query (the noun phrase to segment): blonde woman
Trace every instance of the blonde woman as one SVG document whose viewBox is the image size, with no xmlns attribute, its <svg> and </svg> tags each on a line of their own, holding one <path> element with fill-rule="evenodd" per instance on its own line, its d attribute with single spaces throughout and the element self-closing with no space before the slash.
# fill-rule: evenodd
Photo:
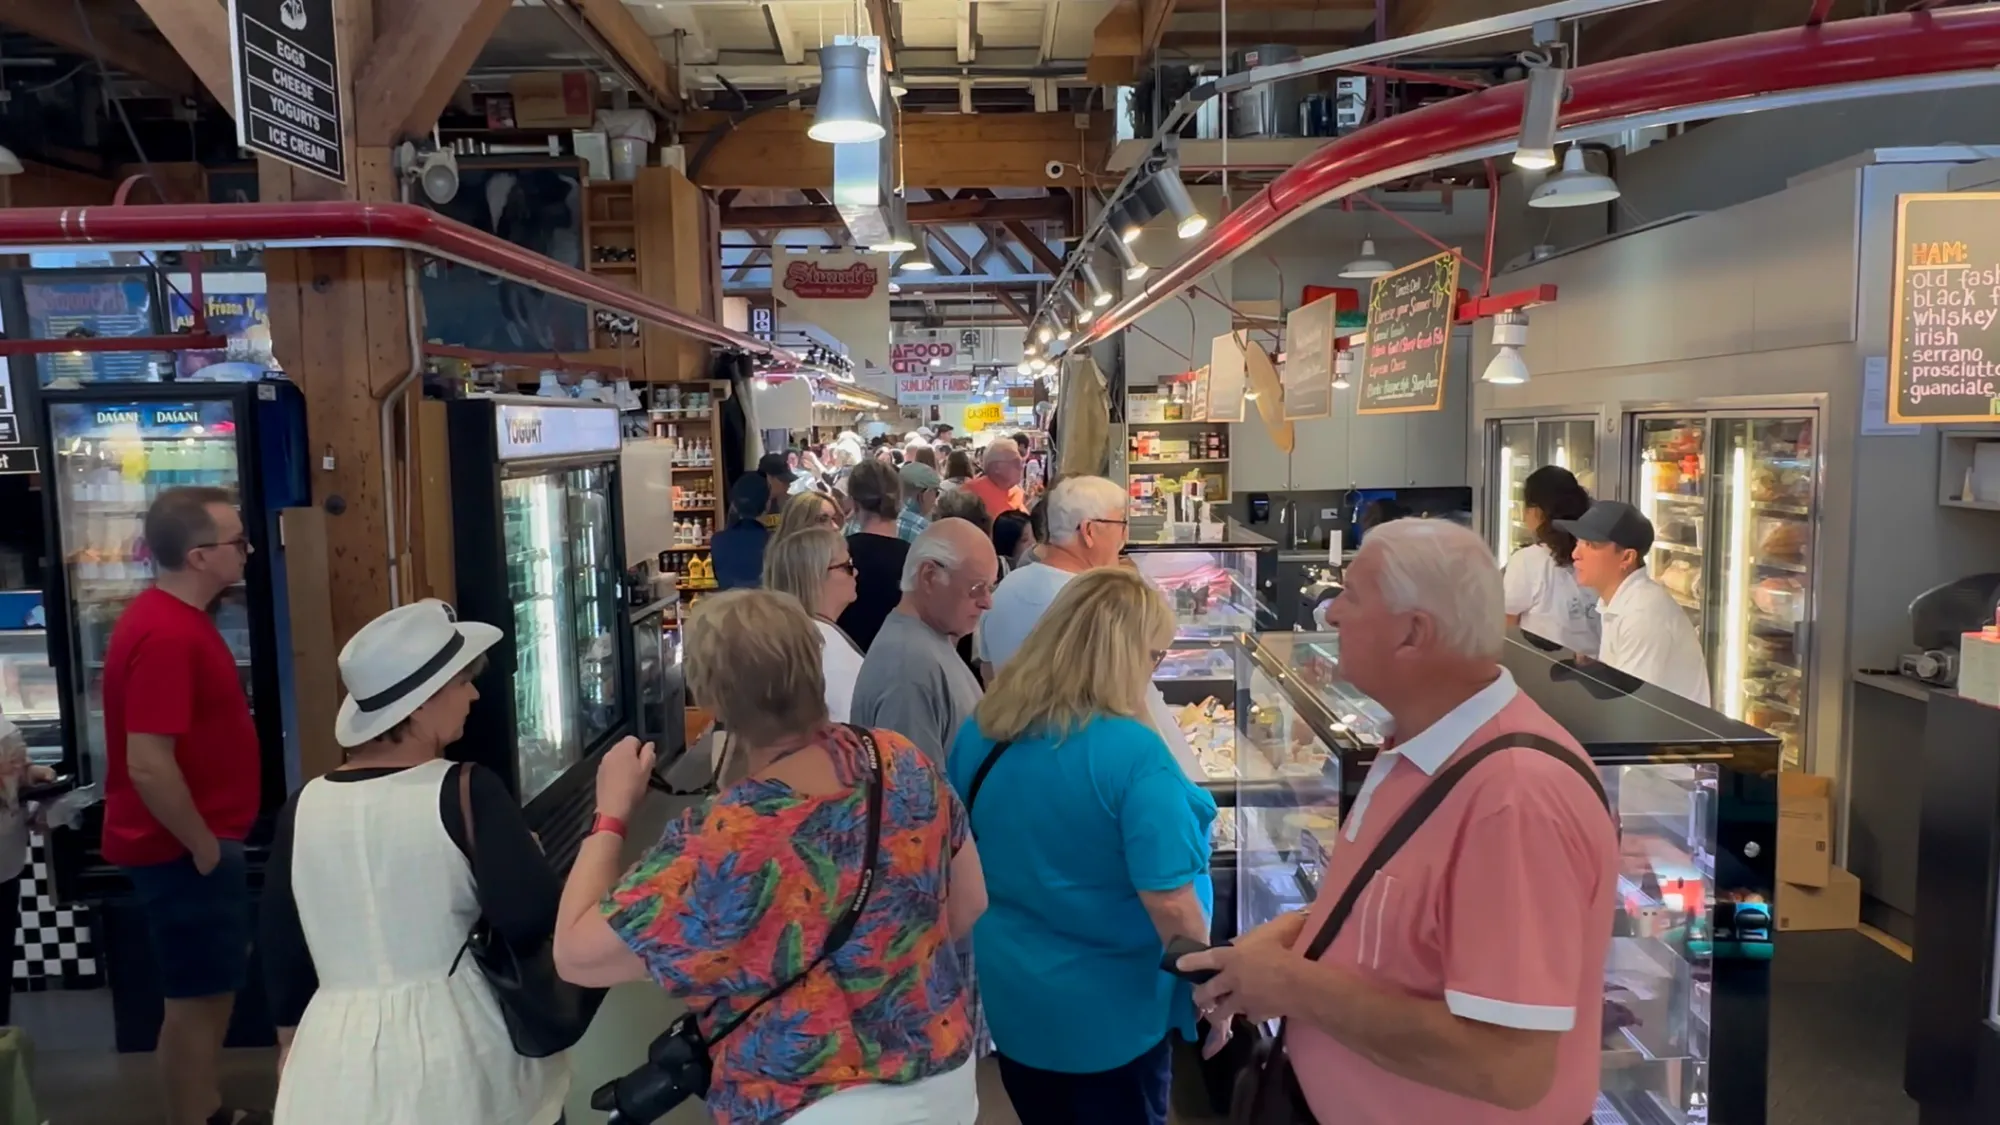
<svg viewBox="0 0 2000 1125">
<path fill-rule="evenodd" d="M 1001 673 L 955 741 L 949 760 L 951 783 L 967 804 L 993 909 L 973 928 L 980 994 L 1005 1087 L 1022 1121 L 1166 1125 L 1170 1076 L 1170 1030 L 1192 1031 L 1193 1008 L 1186 989 L 1158 968 L 1167 943 L 1180 936 L 1207 943 L 1211 902 L 1209 834 L 1217 806 L 1187 777 L 1147 718 L 1152 674 L 1175 629 L 1164 598 L 1133 571 L 1101 567 L 1069 581 Z"/>
<path fill-rule="evenodd" d="M 967 980 L 953 946 L 985 908 L 984 888 L 961 806 L 929 759 L 899 735 L 828 723 L 815 625 L 793 598 L 763 590 L 714 594 L 700 601 L 685 630 L 688 684 L 742 745 L 748 774 L 702 806 L 684 811 L 636 865 L 619 876 L 620 837 L 651 775 L 652 751 L 628 738 L 605 753 L 597 774 L 597 820 L 574 862 L 559 908 L 554 950 L 557 968 L 569 981 L 604 986 L 648 978 L 698 1011 L 715 1069 L 705 1106 L 716 1125 L 975 1125 L 977 1102 Z M 878 857 L 859 918 L 846 942 L 826 948 L 835 921 L 861 897 L 872 805 L 880 809 Z M 879 771 L 880 801 L 870 801 Z"/>
<path fill-rule="evenodd" d="M 792 533 L 813 528 L 838 529 L 841 521 L 838 506 L 829 496 L 816 492 L 803 492 L 790 497 L 781 509 L 776 535 L 780 539 Z"/>
<path fill-rule="evenodd" d="M 830 524 L 779 535 L 766 552 L 763 588 L 793 596 L 813 619 L 822 640 L 821 664 L 828 715 L 836 723 L 848 722 L 855 683 L 864 658 L 859 648 L 836 624 L 837 617 L 856 599 L 856 567 L 849 555 L 846 541 Z"/>
</svg>

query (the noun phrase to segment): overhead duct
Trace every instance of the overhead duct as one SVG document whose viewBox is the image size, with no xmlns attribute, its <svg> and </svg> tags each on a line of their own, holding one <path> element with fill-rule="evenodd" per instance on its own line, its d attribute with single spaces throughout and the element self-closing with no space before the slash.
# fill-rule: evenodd
<svg viewBox="0 0 2000 1125">
<path fill-rule="evenodd" d="M 898 233 L 893 205 L 899 184 L 897 153 L 899 116 L 892 98 L 887 93 L 881 59 L 881 40 L 875 36 L 836 36 L 833 46 L 865 49 L 867 55 L 862 73 L 866 95 L 872 102 L 883 131 L 878 139 L 835 142 L 831 200 L 857 246 L 876 247 L 895 240 Z"/>
</svg>

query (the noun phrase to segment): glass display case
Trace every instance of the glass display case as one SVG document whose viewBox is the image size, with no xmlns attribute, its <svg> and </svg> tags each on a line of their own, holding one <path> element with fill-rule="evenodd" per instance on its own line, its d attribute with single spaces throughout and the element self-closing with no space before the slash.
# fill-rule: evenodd
<svg viewBox="0 0 2000 1125">
<path fill-rule="evenodd" d="M 62 762 L 61 689 L 48 654 L 46 632 L 41 629 L 0 629 L 0 714 L 13 723 L 26 740 L 32 763 L 57 766 Z"/>
<path fill-rule="evenodd" d="M 1595 420 L 1588 417 L 1499 419 L 1488 423 L 1489 462 L 1494 475 L 1488 486 L 1488 536 L 1503 567 L 1514 551 L 1533 542 L 1525 522 L 1523 496 L 1525 478 L 1538 468 L 1550 464 L 1570 470 L 1584 489 L 1596 495 L 1597 450 Z"/>
<path fill-rule="evenodd" d="M 1164 593 L 1175 611 L 1178 641 L 1227 641 L 1239 635 L 1273 627 L 1272 609 L 1277 560 L 1277 543 L 1230 522 L 1216 527 L 1214 534 L 1198 539 L 1157 538 L 1132 540 L 1125 551 L 1140 573 Z"/>
</svg>

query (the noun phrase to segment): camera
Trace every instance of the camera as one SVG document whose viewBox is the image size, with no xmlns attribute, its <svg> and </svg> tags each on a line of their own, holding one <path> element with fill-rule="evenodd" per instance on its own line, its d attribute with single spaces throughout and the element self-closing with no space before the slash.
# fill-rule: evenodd
<svg viewBox="0 0 2000 1125">
<path fill-rule="evenodd" d="M 627 1074 L 599 1087 L 592 1094 L 590 1105 L 594 1109 L 608 1114 L 607 1125 L 650 1125 L 690 1097 L 706 1097 L 713 1072 L 707 1044 L 693 1011 L 682 1015 L 649 1045 L 646 1062 Z"/>
<path fill-rule="evenodd" d="M 1049 160 L 1045 165 L 1045 173 L 1050 180 L 1059 180 L 1063 178 L 1066 166 L 1061 160 Z"/>
</svg>

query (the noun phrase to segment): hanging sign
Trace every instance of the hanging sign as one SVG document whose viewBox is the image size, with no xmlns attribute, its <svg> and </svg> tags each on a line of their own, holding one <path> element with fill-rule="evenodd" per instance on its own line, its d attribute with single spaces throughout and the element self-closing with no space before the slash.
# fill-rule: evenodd
<svg viewBox="0 0 2000 1125">
<path fill-rule="evenodd" d="M 2000 422 L 2000 315 L 2000 193 L 1906 193 L 1898 199 L 1888 423 Z"/>
<path fill-rule="evenodd" d="M 955 345 L 946 341 L 913 341 L 894 345 L 891 351 L 891 369 L 898 375 L 921 373 L 933 367 L 955 367 L 958 351 Z"/>
<path fill-rule="evenodd" d="M 1245 366 L 1243 347 L 1246 337 L 1233 332 L 1213 338 L 1207 377 L 1208 389 L 1207 420 L 1219 422 L 1239 422 L 1244 420 Z"/>
<path fill-rule="evenodd" d="M 242 146 L 342 183 L 346 183 L 345 138 L 339 89 L 340 71 L 332 0 L 228 0 L 237 139 Z"/>
<path fill-rule="evenodd" d="M 844 345 L 859 374 L 891 372 L 891 335 L 889 293 L 890 262 L 887 255 L 850 252 L 799 254 L 775 248 L 772 252 L 773 296 L 788 316 L 808 321 L 828 331 Z"/>
<path fill-rule="evenodd" d="M 1446 365 L 1456 306 L 1459 258 L 1449 251 L 1375 279 L 1370 296 L 1366 343 L 1357 380 L 1356 413 L 1365 415 L 1440 410 L 1443 405 Z"/>
<path fill-rule="evenodd" d="M 1281 372 L 1285 420 L 1297 420 L 1327 417 L 1332 413 L 1332 385 L 1337 329 L 1337 299 L 1330 295 L 1292 311 L 1287 317 L 1284 337 L 1285 359 Z"/>
<path fill-rule="evenodd" d="M 900 406 L 916 406 L 952 404 L 970 401 L 978 385 L 978 378 L 972 374 L 952 373 L 899 375 L 896 380 L 896 397 Z"/>
<path fill-rule="evenodd" d="M 1005 413 L 1003 404 L 990 402 L 974 404 L 966 407 L 963 419 L 966 432 L 979 432 L 987 427 L 1003 424 Z"/>
</svg>

